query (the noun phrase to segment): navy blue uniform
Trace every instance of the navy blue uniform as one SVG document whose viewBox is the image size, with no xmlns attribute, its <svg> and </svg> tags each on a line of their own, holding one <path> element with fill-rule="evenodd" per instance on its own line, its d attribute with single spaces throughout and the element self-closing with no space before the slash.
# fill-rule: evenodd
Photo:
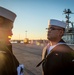
<svg viewBox="0 0 74 75">
<path fill-rule="evenodd" d="M 61 44 L 52 49 L 50 54 L 48 56 L 47 55 L 47 47 L 43 49 L 45 50 L 42 51 L 45 51 L 43 55 L 44 58 L 43 59 L 46 57 L 47 56 L 48 57 L 46 59 L 43 63 L 42 61 L 43 75 L 73 75 L 74 73 L 74 50 L 71 49 L 68 45 L 64 44 Z M 61 42 L 63 42 L 62 40 Z"/>
<path fill-rule="evenodd" d="M 19 64 L 19 63 L 15 56 L 13 55 L 12 50 L 12 45 L 11 44 L 9 45 L 3 44 L 5 43 L 0 43 L 0 75 L 17 75 L 17 68 Z"/>
</svg>

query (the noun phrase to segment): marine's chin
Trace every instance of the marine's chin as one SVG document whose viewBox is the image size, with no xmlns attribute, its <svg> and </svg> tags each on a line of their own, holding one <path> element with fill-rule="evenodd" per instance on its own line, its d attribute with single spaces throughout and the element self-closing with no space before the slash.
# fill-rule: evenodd
<svg viewBox="0 0 74 75">
<path fill-rule="evenodd" d="M 51 38 L 47 37 L 48 40 L 51 40 L 49 39 Z"/>
<path fill-rule="evenodd" d="M 47 38 L 49 41 L 54 40 L 52 38 L 48 37 Z"/>
</svg>

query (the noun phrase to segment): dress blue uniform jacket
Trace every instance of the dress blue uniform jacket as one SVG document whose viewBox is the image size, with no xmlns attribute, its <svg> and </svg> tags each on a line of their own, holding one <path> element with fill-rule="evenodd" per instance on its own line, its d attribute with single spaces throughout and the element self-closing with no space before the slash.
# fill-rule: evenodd
<svg viewBox="0 0 74 75">
<path fill-rule="evenodd" d="M 17 75 L 17 67 L 19 64 L 19 63 L 15 56 L 13 55 L 12 50 L 12 45 L 10 44 L 11 45 L 7 45 L 5 44 L 0 42 L 0 75 Z"/>
<path fill-rule="evenodd" d="M 46 60 L 42 62 L 43 75 L 74 75 L 74 50 L 71 49 L 68 45 L 64 44 L 61 44 L 52 49 L 50 54 L 48 56 L 47 53 L 47 47 L 44 48 L 43 51 L 42 59 L 46 58 Z M 62 39 L 60 42 L 64 42 Z"/>
</svg>

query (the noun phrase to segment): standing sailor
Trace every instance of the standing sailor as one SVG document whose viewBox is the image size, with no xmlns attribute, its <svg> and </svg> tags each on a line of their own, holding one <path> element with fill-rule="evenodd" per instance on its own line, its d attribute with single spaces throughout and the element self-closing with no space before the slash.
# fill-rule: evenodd
<svg viewBox="0 0 74 75">
<path fill-rule="evenodd" d="M 17 67 L 19 66 L 19 62 L 18 61 L 14 55 L 12 51 L 12 44 L 10 43 L 10 39 L 12 38 L 9 38 L 13 35 L 12 30 L 14 21 L 16 17 L 16 14 L 9 10 L 0 6 L 0 75 L 17 75 Z"/>
<path fill-rule="evenodd" d="M 49 42 L 49 44 L 43 49 L 42 58 L 43 61 L 36 66 L 39 66 L 42 62 L 43 75 L 72 75 L 74 72 L 74 50 L 69 47 L 62 38 L 63 34 L 64 36 L 66 25 L 67 24 L 63 22 L 55 19 L 50 19 L 48 25 L 50 26 L 46 29 L 48 29 L 47 38 Z"/>
</svg>

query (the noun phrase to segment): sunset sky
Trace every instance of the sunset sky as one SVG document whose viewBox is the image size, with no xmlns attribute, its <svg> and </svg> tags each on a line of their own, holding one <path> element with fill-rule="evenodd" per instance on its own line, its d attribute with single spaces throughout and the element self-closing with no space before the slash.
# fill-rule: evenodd
<svg viewBox="0 0 74 75">
<path fill-rule="evenodd" d="M 0 0 L 0 6 L 4 7 L 12 11 L 17 14 L 17 16 L 14 23 L 13 34 L 12 40 L 13 39 L 23 39 L 27 37 L 27 38 L 32 39 L 47 39 L 47 36 L 46 29 L 48 26 L 48 20 L 51 19 L 57 19 L 63 21 L 61 20 L 65 21 L 66 19 L 65 20 L 65 15 L 63 11 L 65 10 L 63 9 L 70 9 L 73 13 L 74 11 L 74 0 Z M 74 22 L 74 14 L 69 15 L 71 16 L 70 20 Z"/>
</svg>

